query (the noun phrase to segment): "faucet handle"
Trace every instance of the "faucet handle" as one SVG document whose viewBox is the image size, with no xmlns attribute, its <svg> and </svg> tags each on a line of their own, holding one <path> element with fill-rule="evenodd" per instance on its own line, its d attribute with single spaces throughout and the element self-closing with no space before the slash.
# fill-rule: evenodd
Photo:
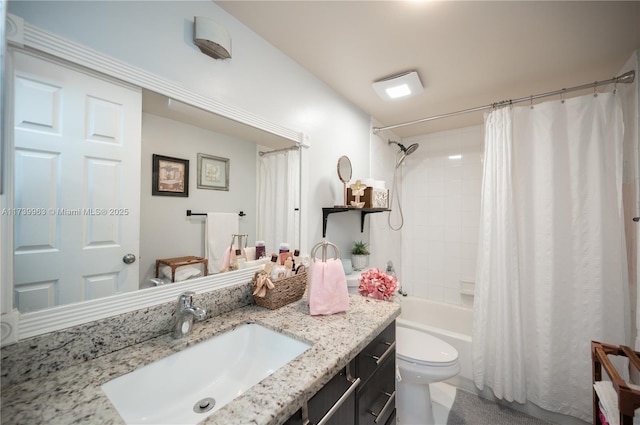
<svg viewBox="0 0 640 425">
<path fill-rule="evenodd" d="M 393 264 L 391 260 L 390 259 L 387 263 L 386 273 L 393 273 L 394 276 L 395 274 L 395 270 Z"/>
<path fill-rule="evenodd" d="M 195 294 L 195 292 L 193 291 L 186 291 L 179 295 L 178 300 L 178 307 L 181 308 L 186 308 L 191 307 L 193 301 L 192 298 Z"/>
</svg>

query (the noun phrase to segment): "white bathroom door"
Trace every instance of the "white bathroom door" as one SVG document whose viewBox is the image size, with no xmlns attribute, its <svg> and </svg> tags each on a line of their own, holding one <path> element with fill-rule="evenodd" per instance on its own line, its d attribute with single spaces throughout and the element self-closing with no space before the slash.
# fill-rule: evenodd
<svg viewBox="0 0 640 425">
<path fill-rule="evenodd" d="M 140 154 L 141 138 L 141 89 L 100 78 L 89 73 L 21 52 L 13 51 L 14 143 L 15 178 L 14 197 L 14 306 L 23 312 L 88 300 L 138 289 L 138 261 L 126 265 L 122 258 L 128 254 L 139 255 Z"/>
</svg>

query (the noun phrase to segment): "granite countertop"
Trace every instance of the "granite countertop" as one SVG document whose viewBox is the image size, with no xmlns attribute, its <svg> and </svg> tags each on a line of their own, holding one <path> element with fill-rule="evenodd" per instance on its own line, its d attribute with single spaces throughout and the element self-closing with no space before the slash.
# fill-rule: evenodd
<svg viewBox="0 0 640 425">
<path fill-rule="evenodd" d="M 240 308 L 195 324 L 191 335 L 186 340 L 175 340 L 167 334 L 30 381 L 2 388 L 2 424 L 56 425 L 71 424 L 125 424 L 100 387 L 104 383 L 249 320 L 313 344 L 311 348 L 202 421 L 202 425 L 238 425 L 242 424 L 275 425 L 283 423 L 400 314 L 399 304 L 370 299 L 351 294 L 349 312 L 325 316 L 310 316 L 304 298 L 274 311 L 253 305 Z"/>
</svg>

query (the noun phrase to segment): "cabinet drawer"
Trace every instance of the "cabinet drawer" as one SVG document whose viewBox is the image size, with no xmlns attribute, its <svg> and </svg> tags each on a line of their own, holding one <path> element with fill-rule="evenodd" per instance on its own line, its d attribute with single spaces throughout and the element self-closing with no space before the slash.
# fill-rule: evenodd
<svg viewBox="0 0 640 425">
<path fill-rule="evenodd" d="M 383 363 L 378 371 L 374 374 L 358 396 L 358 425 L 382 425 L 386 424 L 390 416 L 394 414 L 395 404 L 395 358 L 387 358 Z"/>
<path fill-rule="evenodd" d="M 363 385 L 381 364 L 389 358 L 394 358 L 393 363 L 395 363 L 395 320 L 386 328 L 364 349 L 360 353 L 357 357 L 357 374 L 362 380 Z"/>
<path fill-rule="evenodd" d="M 356 413 L 355 409 L 356 397 L 355 389 L 359 386 L 360 381 L 351 381 L 347 380 L 347 368 L 344 368 L 327 383 L 299 410 L 286 421 L 283 425 L 313 425 L 321 422 L 327 425 L 354 425 L 356 422 Z M 352 360 L 349 365 L 353 374 L 355 361 Z M 334 411 L 330 413 L 333 408 Z"/>
<path fill-rule="evenodd" d="M 343 395 L 347 394 L 351 388 L 351 393 L 345 397 L 339 407 L 334 412 L 329 420 L 325 422 L 328 425 L 350 425 L 355 424 L 355 390 L 358 384 L 354 387 L 354 382 L 348 380 L 346 368 L 344 368 L 336 375 L 317 393 L 308 401 L 308 416 L 311 423 L 316 424 L 320 422 L 327 414 L 339 401 Z M 354 369 L 352 360 L 351 365 L 351 369 L 352 375 Z"/>
</svg>

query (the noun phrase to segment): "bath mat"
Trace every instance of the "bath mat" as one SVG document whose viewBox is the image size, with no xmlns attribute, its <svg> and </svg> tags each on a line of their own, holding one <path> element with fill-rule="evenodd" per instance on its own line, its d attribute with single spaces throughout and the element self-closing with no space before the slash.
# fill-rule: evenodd
<svg viewBox="0 0 640 425">
<path fill-rule="evenodd" d="M 458 389 L 452 406 L 448 416 L 447 425 L 553 425 L 553 423 L 540 419 L 531 416 L 502 405 L 492 401 L 481 399 L 477 395 Z"/>
</svg>

